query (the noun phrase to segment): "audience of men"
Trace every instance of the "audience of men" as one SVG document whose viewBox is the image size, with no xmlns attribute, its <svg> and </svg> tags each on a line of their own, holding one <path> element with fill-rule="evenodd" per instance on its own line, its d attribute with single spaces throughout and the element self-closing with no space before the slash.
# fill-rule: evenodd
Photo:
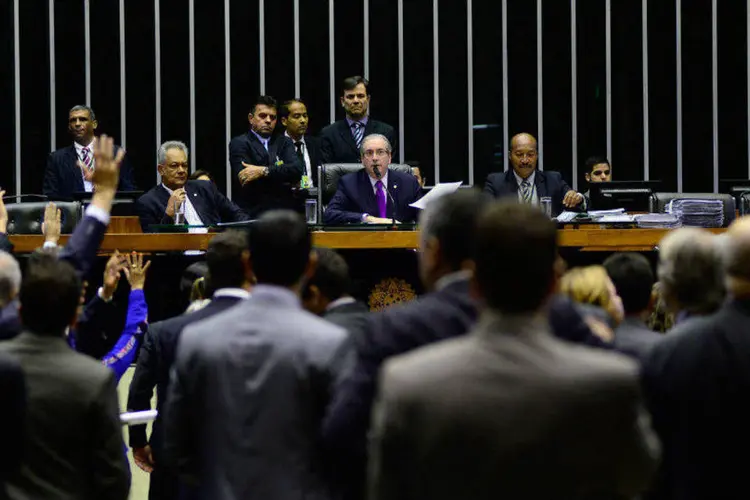
<svg viewBox="0 0 750 500">
<path fill-rule="evenodd" d="M 304 189 L 316 186 L 318 182 L 318 169 L 322 163 L 322 156 L 320 139 L 307 133 L 309 121 L 307 107 L 301 99 L 293 99 L 285 102 L 281 107 L 279 113 L 282 125 L 285 129 L 285 135 L 293 142 L 298 160 L 304 167 L 304 172 L 299 186 Z"/>
<path fill-rule="evenodd" d="M 303 217 L 291 211 L 269 211 L 253 224 L 249 240 L 249 266 L 257 280 L 252 298 L 218 315 L 186 328 L 178 346 L 166 407 L 164 452 L 186 481 L 191 482 L 200 498 L 232 498 L 255 499 L 288 498 L 326 498 L 329 490 L 319 440 L 320 426 L 336 379 L 341 376 L 347 361 L 350 343 L 344 330 L 302 309 L 300 299 L 303 284 L 314 272 L 316 256 L 311 247 L 311 237 Z"/>
<path fill-rule="evenodd" d="M 552 215 L 556 216 L 565 210 L 580 210 L 585 209 L 585 199 L 583 195 L 570 188 L 559 173 L 547 170 L 543 171 L 537 170 L 537 141 L 530 133 L 520 133 L 511 138 L 509 159 L 512 167 L 505 172 L 489 174 L 483 191 L 495 198 L 516 198 L 520 203 L 537 205 L 545 197 L 551 198 Z"/>
<path fill-rule="evenodd" d="M 157 168 L 162 182 L 144 194 L 136 201 L 135 208 L 144 232 L 154 231 L 155 226 L 175 223 L 175 210 L 180 211 L 184 216 L 182 223 L 194 226 L 208 226 L 223 222 L 236 222 L 246 220 L 248 216 L 220 192 L 213 183 L 194 180 L 188 180 L 188 148 L 184 143 L 177 141 L 167 141 L 161 145 L 158 151 L 158 163 Z"/>
<path fill-rule="evenodd" d="M 743 217 L 730 225 L 722 253 L 725 260 L 725 276 L 729 299 L 713 314 L 679 324 L 652 350 L 643 366 L 643 383 L 654 426 L 663 444 L 664 454 L 662 465 L 653 487 L 652 498 L 709 499 L 746 498 L 747 490 L 743 452 L 750 447 L 750 403 L 745 395 L 750 391 L 750 219 Z M 697 258 L 680 259 L 674 274 L 698 275 L 684 264 L 702 265 Z M 695 246 L 703 247 L 705 243 L 698 241 Z"/>
<path fill-rule="evenodd" d="M 606 259 L 603 264 L 621 300 L 624 312 L 624 318 L 615 331 L 614 345 L 617 350 L 638 359 L 643 359 L 648 352 L 662 337 L 647 327 L 646 321 L 653 309 L 656 298 L 653 289 L 655 278 L 649 262 L 643 255 L 633 252 L 623 252 L 614 254 Z"/>
<path fill-rule="evenodd" d="M 44 176 L 42 193 L 52 200 L 73 200 L 76 193 L 89 192 L 94 191 L 95 184 L 93 178 L 97 165 L 94 153 L 94 146 L 97 139 L 94 134 L 98 124 L 94 111 L 89 106 L 77 105 L 70 109 L 68 120 L 68 131 L 73 140 L 73 144 L 64 148 L 52 152 L 49 156 Z M 119 190 L 124 191 L 134 191 L 136 188 L 131 167 L 125 155 L 121 163 L 119 173 Z M 116 147 L 116 151 L 122 148 Z"/>
<path fill-rule="evenodd" d="M 417 210 L 409 205 L 421 198 L 421 188 L 416 178 L 412 175 L 389 169 L 392 156 L 392 146 L 384 135 L 373 134 L 365 137 L 361 144 L 361 161 L 364 166 L 362 170 L 345 175 L 339 181 L 338 189 L 326 208 L 324 215 L 324 222 L 329 224 L 368 223 L 388 224 L 395 220 L 399 222 L 414 222 L 417 217 Z"/>
<path fill-rule="evenodd" d="M 229 144 L 229 159 L 233 176 L 233 200 L 253 219 L 272 209 L 291 209 L 302 212 L 305 208 L 292 190 L 298 186 L 305 172 L 304 164 L 298 159 L 293 142 L 285 135 L 274 134 L 277 121 L 277 104 L 275 99 L 269 96 L 259 96 L 247 118 L 251 128 L 247 133 L 233 138 Z"/>
<path fill-rule="evenodd" d="M 143 470 L 150 473 L 149 498 L 165 500 L 180 497 L 177 475 L 168 465 L 163 453 L 163 412 L 166 407 L 170 373 L 181 334 L 187 326 L 223 312 L 249 297 L 253 279 L 249 269 L 249 257 L 246 232 L 226 231 L 213 238 L 209 244 L 206 254 L 210 284 L 214 290 L 212 299 L 208 305 L 194 312 L 151 324 L 147 330 L 130 387 L 127 406 L 129 411 L 141 411 L 150 409 L 153 389 L 157 388 L 157 409 L 159 413 L 153 427 L 151 438 L 147 440 L 145 425 L 131 427 L 129 434 L 130 444 L 136 464 Z"/>
<path fill-rule="evenodd" d="M 378 398 L 374 409 L 368 495 L 370 499 L 543 498 L 630 498 L 646 490 L 658 462 L 659 446 L 642 410 L 637 365 L 620 356 L 564 343 L 551 336 L 544 312 L 545 304 L 555 289 L 556 227 L 540 210 L 524 205 L 503 203 L 492 206 L 479 217 L 472 255 L 475 268 L 472 287 L 485 305 L 478 323 L 469 335 L 441 342 L 388 361 L 381 372 Z"/>
<path fill-rule="evenodd" d="M 323 163 L 359 163 L 363 140 L 369 135 L 374 134 L 384 135 L 395 151 L 397 148 L 397 136 L 393 127 L 387 124 L 370 118 L 369 113 L 370 96 L 369 89 L 370 84 L 368 80 L 360 76 L 353 76 L 345 79 L 342 84 L 342 94 L 340 98 L 340 105 L 345 110 L 346 116 L 344 120 L 340 120 L 323 128 L 320 133 Z"/>
<path fill-rule="evenodd" d="M 709 314 L 717 310 L 724 300 L 726 291 L 721 251 L 716 236 L 707 230 L 693 227 L 683 227 L 668 233 L 660 242 L 657 272 L 663 298 L 668 308 L 675 316 L 675 323 L 679 324 L 693 317 Z"/>
</svg>

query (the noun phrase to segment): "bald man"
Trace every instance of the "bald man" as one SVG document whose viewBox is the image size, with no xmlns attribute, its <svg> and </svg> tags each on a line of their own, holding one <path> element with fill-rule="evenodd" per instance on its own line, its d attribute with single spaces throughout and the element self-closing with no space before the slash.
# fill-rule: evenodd
<svg viewBox="0 0 750 500">
<path fill-rule="evenodd" d="M 704 499 L 748 498 L 746 459 L 738 459 L 737 453 L 744 454 L 750 447 L 750 323 L 750 217 L 743 217 L 732 224 L 726 234 L 715 239 L 725 259 L 724 275 L 730 297 L 716 313 L 687 322 L 675 328 L 652 351 L 643 364 L 643 386 L 655 428 L 663 444 L 664 450 L 662 469 L 653 487 L 654 498 Z M 689 274 L 694 270 L 685 268 L 674 271 Z"/>
<path fill-rule="evenodd" d="M 489 175 L 486 181 L 484 192 L 496 198 L 516 197 L 520 203 L 537 204 L 541 198 L 550 197 L 552 204 L 552 213 L 554 217 L 565 210 L 576 211 L 585 210 L 586 206 L 584 195 L 571 189 L 558 172 L 537 170 L 538 157 L 537 150 L 537 141 L 531 134 L 521 133 L 514 136 L 511 140 L 510 161 L 512 168 L 502 173 L 494 173 Z"/>
</svg>

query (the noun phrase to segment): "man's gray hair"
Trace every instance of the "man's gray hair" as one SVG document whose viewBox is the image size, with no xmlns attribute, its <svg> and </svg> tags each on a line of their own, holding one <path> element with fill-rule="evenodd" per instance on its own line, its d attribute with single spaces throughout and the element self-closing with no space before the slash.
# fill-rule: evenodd
<svg viewBox="0 0 750 500">
<path fill-rule="evenodd" d="M 373 133 L 375 134 L 370 134 L 364 137 L 361 144 L 360 149 L 360 157 L 364 155 L 365 149 L 365 145 L 369 140 L 378 139 L 382 139 L 386 145 L 386 149 L 389 154 L 392 154 L 392 147 L 387 137 L 381 134 Z"/>
<path fill-rule="evenodd" d="M 95 113 L 91 107 L 84 105 L 76 105 L 70 109 L 69 114 L 74 112 L 81 111 L 86 111 L 90 114 L 89 115 L 91 121 L 95 121 L 96 119 Z"/>
<path fill-rule="evenodd" d="M 173 149 L 180 149 L 185 153 L 186 157 L 189 156 L 189 151 L 187 146 L 183 142 L 179 141 L 166 141 L 159 147 L 157 157 L 157 163 L 162 166 L 166 160 L 166 155 L 168 150 Z"/>
<path fill-rule="evenodd" d="M 4 251 L 0 251 L 0 307 L 7 305 L 19 292 L 21 284 L 21 272 L 19 264 L 12 255 Z"/>
<path fill-rule="evenodd" d="M 680 310 L 701 314 L 712 312 L 720 306 L 725 296 L 725 291 L 723 254 L 716 236 L 704 229 L 685 227 L 671 232 L 661 241 L 657 271 L 662 290 L 668 302 L 676 303 Z"/>
</svg>

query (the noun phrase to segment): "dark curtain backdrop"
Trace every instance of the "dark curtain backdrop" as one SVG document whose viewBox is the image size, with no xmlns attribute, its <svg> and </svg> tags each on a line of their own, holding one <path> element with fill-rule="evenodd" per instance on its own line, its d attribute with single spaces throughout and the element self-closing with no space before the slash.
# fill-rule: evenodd
<svg viewBox="0 0 750 500">
<path fill-rule="evenodd" d="M 226 95 L 224 1 L 195 0 L 195 144 L 190 144 L 189 13 L 186 0 L 160 0 L 161 131 L 156 130 L 155 16 L 153 2 L 125 1 L 125 75 L 120 74 L 119 2 L 90 1 L 91 65 L 91 102 L 99 121 L 99 131 L 124 139 L 141 189 L 154 185 L 157 138 L 184 140 L 195 155 L 196 167 L 212 171 L 222 189 L 226 189 L 226 123 L 234 136 L 246 132 L 248 107 L 261 88 L 258 27 L 265 24 L 265 89 L 281 102 L 294 96 L 294 0 L 266 0 L 263 14 L 255 1 L 230 1 L 230 95 Z M 20 133 L 21 191 L 40 192 L 47 153 L 70 142 L 65 128 L 68 108 L 85 101 L 84 0 L 60 0 L 54 6 L 55 109 L 51 118 L 49 9 L 47 0 L 19 1 L 19 67 L 14 62 L 14 0 L 0 0 L 0 102 L 6 118 L 0 122 L 0 143 L 6 161 L 0 170 L 0 186 L 15 192 L 15 141 Z M 464 3 L 441 0 L 438 13 L 439 149 L 441 181 L 469 180 L 469 133 L 474 134 L 473 164 L 475 184 L 503 165 L 502 3 L 474 0 L 471 14 Z M 711 0 L 683 1 L 683 190 L 706 191 L 712 190 L 712 122 Z M 642 84 L 641 2 L 612 2 L 612 160 L 616 180 L 643 178 L 644 127 Z M 435 180 L 433 0 L 405 0 L 404 5 L 404 108 L 405 160 L 419 162 L 430 184 Z M 650 178 L 662 180 L 665 191 L 677 188 L 676 47 L 675 0 L 648 2 Z M 720 178 L 748 178 L 746 46 L 746 3 L 726 1 L 718 6 Z M 543 32 L 542 54 L 544 150 L 545 169 L 558 170 L 572 183 L 570 2 L 546 0 L 542 6 Z M 577 0 L 578 85 L 578 184 L 583 182 L 583 162 L 589 155 L 606 153 L 605 0 Z M 509 119 L 509 136 L 522 131 L 538 134 L 536 1 L 507 0 Z M 300 97 L 307 101 L 313 134 L 330 121 L 328 0 L 300 0 Z M 399 114 L 397 0 L 369 0 L 372 116 L 398 127 Z M 343 77 L 364 72 L 364 1 L 339 1 L 334 3 L 336 100 Z M 473 22 L 473 131 L 469 128 L 467 98 L 467 14 Z M 20 70 L 20 129 L 15 129 L 15 73 Z M 126 130 L 121 130 L 120 79 L 126 81 Z M 229 118 L 225 112 L 227 98 L 232 104 Z M 336 118 L 344 115 L 336 101 Z"/>
</svg>

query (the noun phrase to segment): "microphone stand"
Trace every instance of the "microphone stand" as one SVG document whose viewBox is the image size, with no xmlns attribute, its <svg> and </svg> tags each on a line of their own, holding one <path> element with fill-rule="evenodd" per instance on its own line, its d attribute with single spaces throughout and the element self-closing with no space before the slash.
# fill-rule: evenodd
<svg viewBox="0 0 750 500">
<path fill-rule="evenodd" d="M 384 185 L 384 189 L 386 193 L 392 204 L 393 209 L 392 210 L 392 219 L 391 223 L 394 228 L 396 227 L 396 204 L 394 199 L 387 185 Z M 373 172 L 375 176 L 378 180 L 382 180 L 382 175 L 380 171 L 377 167 L 373 167 Z"/>
</svg>

